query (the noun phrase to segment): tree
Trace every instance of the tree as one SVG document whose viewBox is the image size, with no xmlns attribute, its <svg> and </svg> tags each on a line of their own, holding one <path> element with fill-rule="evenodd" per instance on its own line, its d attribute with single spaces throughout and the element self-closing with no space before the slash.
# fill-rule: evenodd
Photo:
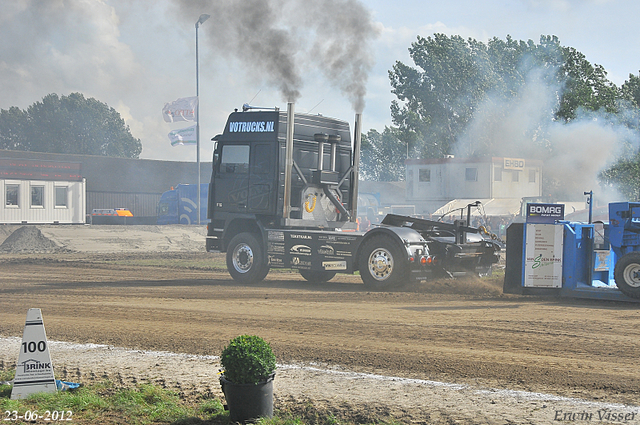
<svg viewBox="0 0 640 425">
<path fill-rule="evenodd" d="M 637 148 L 640 139 L 640 72 L 638 76 L 630 74 L 628 80 L 620 87 L 621 97 L 617 103 L 618 111 L 616 115 L 617 123 L 625 127 L 629 130 L 626 140 L 627 144 L 627 151 L 614 165 L 603 171 L 598 176 L 601 183 L 608 187 L 616 189 L 629 201 L 640 201 L 640 153 Z"/>
<path fill-rule="evenodd" d="M 640 107 L 640 70 L 638 76 L 631 74 L 629 76 L 629 80 L 625 81 L 621 88 L 622 93 L 622 97 L 626 100 L 632 103 L 635 107 Z"/>
<path fill-rule="evenodd" d="M 640 201 L 640 153 L 634 156 L 636 157 L 622 159 L 612 166 L 599 174 L 599 180 L 606 186 L 617 189 L 628 201 Z"/>
<path fill-rule="evenodd" d="M 116 110 L 93 98 L 86 99 L 81 93 L 74 93 L 60 97 L 56 94 L 49 94 L 40 102 L 35 103 L 23 111 L 16 107 L 0 111 L 0 148 L 41 152 L 82 154 L 132 158 L 138 158 L 142 150 L 141 141 L 132 136 L 129 128 Z"/>
<path fill-rule="evenodd" d="M 29 140 L 27 136 L 28 118 L 27 113 L 16 107 L 11 107 L 7 110 L 0 110 L 0 148 L 14 150 L 30 150 Z"/>
<path fill-rule="evenodd" d="M 418 37 L 418 41 L 413 43 L 409 51 L 414 62 L 422 71 L 398 62 L 389 73 L 393 92 L 404 105 L 394 100 L 391 108 L 393 121 L 399 128 L 402 139 L 407 143 L 421 141 L 423 145 L 417 149 L 421 156 L 426 158 L 441 157 L 449 153 L 458 136 L 472 118 L 474 107 L 483 97 L 485 92 L 492 83 L 492 73 L 484 71 L 488 68 L 488 58 L 486 46 L 471 39 L 466 41 L 459 36 L 448 37 L 442 34 L 435 34 L 433 38 Z"/>
<path fill-rule="evenodd" d="M 571 47 L 564 47 L 563 52 L 563 61 L 561 70 L 563 75 L 562 81 L 565 85 L 556 116 L 567 121 L 577 118 L 577 111 L 581 108 L 588 111 L 603 111 L 607 113 L 618 113 L 617 102 L 621 94 L 620 90 L 606 78 L 607 73 L 601 65 L 591 65 L 583 54 Z"/>
<path fill-rule="evenodd" d="M 480 107 L 488 103 L 507 104 L 522 95 L 522 91 L 532 74 L 537 73 L 539 80 L 554 94 L 555 103 L 550 106 L 547 120 L 570 121 L 576 118 L 580 110 L 616 113 L 621 93 L 617 87 L 606 78 L 606 72 L 602 66 L 590 64 L 582 54 L 573 48 L 562 47 L 556 36 L 542 36 L 538 45 L 532 41 L 517 41 L 508 36 L 505 41 L 494 37 L 486 44 L 470 38 L 466 40 L 459 36 L 436 34 L 432 37 L 419 37 L 408 50 L 416 68 L 397 62 L 389 73 L 393 93 L 399 98 L 391 106 L 392 120 L 398 127 L 400 140 L 414 145 L 422 158 L 437 158 L 454 153 L 455 146 L 464 135 Z M 467 154 L 474 155 L 497 155 L 491 139 L 477 143 L 478 150 Z M 503 119 L 508 109 L 495 108 L 497 112 L 486 118 L 485 125 L 489 128 Z M 542 134 L 535 128 L 527 137 L 549 150 Z"/>
<path fill-rule="evenodd" d="M 405 169 L 404 160 L 407 155 L 407 145 L 401 142 L 397 135 L 397 130 L 386 127 L 382 134 L 372 128 L 367 134 L 362 136 L 360 170 L 361 179 L 371 181 L 401 181 L 405 179 Z"/>
</svg>

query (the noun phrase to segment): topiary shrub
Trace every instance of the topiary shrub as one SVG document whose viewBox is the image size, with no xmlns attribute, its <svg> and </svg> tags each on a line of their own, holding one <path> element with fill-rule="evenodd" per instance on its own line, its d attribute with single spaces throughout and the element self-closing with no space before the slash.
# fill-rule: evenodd
<svg viewBox="0 0 640 425">
<path fill-rule="evenodd" d="M 257 336 L 241 335 L 231 340 L 228 346 L 222 351 L 221 362 L 224 369 L 224 377 L 233 383 L 238 384 L 257 384 L 267 380 L 274 372 L 276 368 L 276 358 L 269 344 L 261 338 Z"/>
</svg>

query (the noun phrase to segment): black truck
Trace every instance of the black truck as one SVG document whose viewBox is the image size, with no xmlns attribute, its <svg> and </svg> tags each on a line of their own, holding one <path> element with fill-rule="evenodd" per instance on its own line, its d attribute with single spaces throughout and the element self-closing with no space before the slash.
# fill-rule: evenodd
<svg viewBox="0 0 640 425">
<path fill-rule="evenodd" d="M 286 112 L 273 108 L 257 108 L 246 105 L 230 114 L 223 133 L 214 137 L 213 167 L 208 198 L 208 224 L 206 247 L 209 252 L 225 252 L 228 271 L 237 282 L 255 283 L 265 278 L 271 268 L 297 269 L 303 278 L 312 282 L 326 282 L 339 273 L 359 272 L 364 283 L 372 288 L 381 289 L 402 285 L 411 279 L 420 280 L 462 272 L 486 273 L 499 258 L 500 245 L 483 235 L 479 229 L 470 227 L 467 219 L 448 223 L 398 215 L 387 215 L 379 225 L 365 232 L 358 231 L 356 221 L 361 129 L 361 115 L 357 113 L 353 141 L 348 122 L 319 115 L 295 114 L 293 104 L 289 103 Z"/>
</svg>

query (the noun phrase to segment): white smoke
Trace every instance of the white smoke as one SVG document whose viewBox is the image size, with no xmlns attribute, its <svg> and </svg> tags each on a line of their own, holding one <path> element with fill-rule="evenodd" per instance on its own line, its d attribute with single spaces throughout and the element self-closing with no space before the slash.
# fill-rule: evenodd
<svg viewBox="0 0 640 425">
<path fill-rule="evenodd" d="M 142 67 L 135 60 L 129 46 L 119 41 L 119 20 L 113 8 L 102 1 L 70 1 L 2 0 L 1 5 L 0 24 L 4 35 L 0 50 L 0 71 L 3 76 L 2 92 L 5 104 L 8 100 L 12 106 L 27 107 L 22 104 L 28 93 L 32 103 L 51 93 L 66 95 L 74 91 L 83 91 L 88 97 L 104 91 L 108 92 L 110 87 L 135 83 L 142 74 Z M 91 87 L 94 93 L 88 92 L 87 87 Z M 111 99 L 98 99 L 106 102 Z"/>
<path fill-rule="evenodd" d="M 543 160 L 545 181 L 557 184 L 556 192 L 566 200 L 579 199 L 585 191 L 593 190 L 599 199 L 620 200 L 620 195 L 608 189 L 601 188 L 597 178 L 599 173 L 612 165 L 625 153 L 630 141 L 634 141 L 638 147 L 638 136 L 603 112 L 586 112 L 578 110 L 578 117 L 567 123 L 555 120 L 554 116 L 563 88 L 549 83 L 552 79 L 547 77 L 552 70 L 535 69 L 526 74 L 525 82 L 513 99 L 504 102 L 499 96 L 491 95 L 481 104 L 463 137 L 455 145 L 456 156 L 468 156 L 490 154 L 496 156 Z"/>
</svg>

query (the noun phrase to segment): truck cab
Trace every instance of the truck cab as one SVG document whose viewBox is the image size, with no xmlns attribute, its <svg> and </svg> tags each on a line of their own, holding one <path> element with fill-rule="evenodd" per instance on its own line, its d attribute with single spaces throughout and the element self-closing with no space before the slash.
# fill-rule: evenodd
<svg viewBox="0 0 640 425">
<path fill-rule="evenodd" d="M 208 183 L 202 183 L 198 194 L 197 184 L 179 184 L 162 194 L 157 209 L 157 225 L 178 224 L 183 224 L 187 225 L 198 224 L 198 196 L 200 196 L 201 203 L 200 220 L 203 223 L 207 222 L 206 218 L 207 205 Z"/>
<path fill-rule="evenodd" d="M 215 137 L 216 145 L 210 186 L 208 216 L 211 221 L 208 232 L 207 249 L 224 250 L 229 241 L 225 231 L 241 226 L 251 226 L 255 225 L 299 228 L 304 229 L 355 228 L 349 211 L 351 199 L 352 162 L 351 141 L 348 122 L 316 115 L 297 114 L 292 153 L 293 169 L 290 179 L 290 200 L 285 200 L 285 180 L 287 114 L 278 110 L 266 111 L 248 110 L 231 114 L 222 134 Z"/>
</svg>

